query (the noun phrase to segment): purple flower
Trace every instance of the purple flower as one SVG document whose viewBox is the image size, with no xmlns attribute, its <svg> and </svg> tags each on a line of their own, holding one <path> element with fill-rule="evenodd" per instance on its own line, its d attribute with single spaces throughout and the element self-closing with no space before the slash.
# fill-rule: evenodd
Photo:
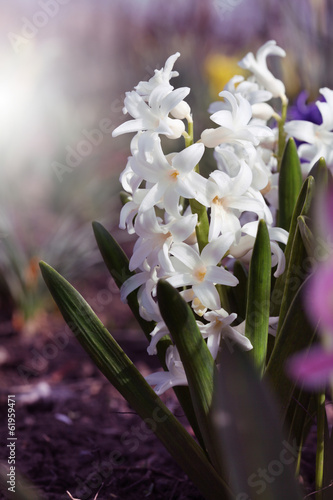
<svg viewBox="0 0 333 500">
<path fill-rule="evenodd" d="M 321 346 L 315 346 L 310 349 L 309 352 L 301 352 L 292 357 L 288 364 L 288 372 L 293 378 L 298 379 L 305 385 L 303 386 L 313 389 L 318 389 L 324 387 L 333 374 L 333 351 L 330 352 L 326 350 Z"/>
<path fill-rule="evenodd" d="M 305 298 L 306 309 L 310 318 L 315 326 L 320 321 L 320 327 L 319 331 L 322 341 L 321 345 L 314 346 L 309 349 L 296 354 L 287 362 L 287 370 L 292 377 L 296 379 L 306 387 L 313 389 L 318 389 L 323 388 L 326 384 L 331 382 L 333 375 L 333 256 L 329 260 L 319 266 L 310 280 L 308 292 Z"/>
<path fill-rule="evenodd" d="M 306 103 L 309 96 L 308 92 L 304 89 L 299 95 L 294 105 L 290 106 L 288 113 L 289 120 L 302 120 L 311 122 L 320 125 L 322 122 L 322 118 L 318 108 L 316 102 L 312 102 Z M 319 98 L 320 101 L 325 101 L 324 97 L 321 95 Z"/>
<path fill-rule="evenodd" d="M 330 332 L 331 336 L 333 336 L 333 258 L 331 257 L 328 261 L 320 265 L 310 281 L 309 285 L 311 288 L 310 293 L 307 295 L 306 300 L 307 309 L 309 316 L 315 325 L 320 320 L 321 329 Z"/>
</svg>

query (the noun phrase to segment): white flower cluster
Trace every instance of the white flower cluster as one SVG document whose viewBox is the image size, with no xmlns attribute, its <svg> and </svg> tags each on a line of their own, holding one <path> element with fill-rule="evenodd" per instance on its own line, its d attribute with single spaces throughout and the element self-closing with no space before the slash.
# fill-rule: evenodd
<svg viewBox="0 0 333 500">
<path fill-rule="evenodd" d="M 169 80 L 179 74 L 172 69 L 180 54 L 173 54 L 148 82 L 140 82 L 134 90 L 126 94 L 124 111 L 134 118 L 117 127 L 113 136 L 128 132 L 137 132 L 131 142 L 131 155 L 121 177 L 122 186 L 130 194 L 130 200 L 121 208 L 120 227 L 138 235 L 130 262 L 130 269 L 137 272 L 124 283 L 120 293 L 123 300 L 137 288 L 140 314 L 146 320 L 156 322 L 148 352 L 155 355 L 157 343 L 168 331 L 159 311 L 155 296 L 157 282 L 161 277 L 180 290 L 183 297 L 191 306 L 198 317 L 198 326 L 214 359 L 217 357 L 221 339 L 228 339 L 239 344 L 246 351 L 253 347 L 244 334 L 244 323 L 231 327 L 238 315 L 224 311 L 216 285 L 237 286 L 238 279 L 221 264 L 224 257 L 249 260 L 254 244 L 259 218 L 266 221 L 271 239 L 272 265 L 277 266 L 275 276 L 284 271 L 284 256 L 277 242 L 287 243 L 288 233 L 282 229 L 274 227 L 271 209 L 263 196 L 268 196 L 269 202 L 274 203 L 273 188 L 276 163 L 273 153 L 275 145 L 275 133 L 266 123 L 276 113 L 267 102 L 274 96 L 286 101 L 283 83 L 275 78 L 266 66 L 266 57 L 271 54 L 284 56 L 283 50 L 272 41 L 259 48 L 256 58 L 250 53 L 240 62 L 241 66 L 248 69 L 253 75 L 246 80 L 236 75 L 219 95 L 224 99 L 210 106 L 211 119 L 219 127 L 204 130 L 199 141 L 178 152 L 164 155 L 160 135 L 173 139 L 187 136 L 184 120 L 192 124 L 191 109 L 184 99 L 190 92 L 189 88 L 174 89 Z M 169 371 L 152 374 L 146 378 L 159 395 L 170 387 L 187 384 L 184 369 L 175 346 L 170 346 L 166 354 L 166 364 Z M 208 242 L 200 251 L 196 235 L 198 216 L 191 209 L 191 199 L 206 207 L 209 218 Z M 198 171 L 197 167 L 206 148 L 214 148 L 217 167 L 206 180 Z"/>
</svg>

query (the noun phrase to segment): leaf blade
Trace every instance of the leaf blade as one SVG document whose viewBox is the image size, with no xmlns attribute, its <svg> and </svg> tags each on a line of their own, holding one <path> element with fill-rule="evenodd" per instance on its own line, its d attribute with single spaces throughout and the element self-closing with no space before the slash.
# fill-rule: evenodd
<svg viewBox="0 0 333 500">
<path fill-rule="evenodd" d="M 293 138 L 289 138 L 286 145 L 282 159 L 280 170 L 279 179 L 279 226 L 289 231 L 291 221 L 293 213 L 302 184 L 302 177 L 301 166 L 295 142 Z"/>
<path fill-rule="evenodd" d="M 191 309 L 181 296 L 178 291 L 174 288 L 165 280 L 159 280 L 157 288 L 157 296 L 161 314 L 174 340 L 184 367 L 189 386 L 191 396 L 198 423 L 209 455 L 215 467 L 221 471 L 222 467 L 215 453 L 215 448 L 211 433 L 210 411 L 213 393 L 213 382 L 214 374 L 216 370 L 215 363 L 197 325 Z"/>
<path fill-rule="evenodd" d="M 216 389 L 213 406 L 213 418 L 216 435 L 216 440 L 220 442 L 221 453 L 228 458 L 230 480 L 237 499 L 288 500 L 301 500 L 300 492 L 293 476 L 293 469 L 296 464 L 297 450 L 284 439 L 277 416 L 277 412 L 274 401 L 264 382 L 260 380 L 258 373 L 247 353 L 236 349 L 232 352 L 222 349 L 220 369 L 216 381 Z M 269 472 L 278 461 L 280 469 L 272 481 Z M 282 458 L 285 454 L 288 449 L 288 465 Z M 264 482 L 263 477 L 264 470 L 269 479 Z"/>
<path fill-rule="evenodd" d="M 255 243 L 250 264 L 248 283 L 248 291 L 245 330 L 245 334 L 249 339 L 254 347 L 249 353 L 261 375 L 265 366 L 267 349 L 270 303 L 269 299 L 270 295 L 271 279 L 271 250 L 268 230 L 265 223 L 262 219 L 259 224 Z"/>
</svg>

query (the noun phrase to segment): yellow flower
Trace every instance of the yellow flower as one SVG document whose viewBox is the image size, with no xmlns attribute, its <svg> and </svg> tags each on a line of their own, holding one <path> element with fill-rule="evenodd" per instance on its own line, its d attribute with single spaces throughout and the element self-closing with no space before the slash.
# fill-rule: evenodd
<svg viewBox="0 0 333 500">
<path fill-rule="evenodd" d="M 238 57 L 230 57 L 222 55 L 216 54 L 211 54 L 207 56 L 204 65 L 204 73 L 209 82 L 210 88 L 210 92 L 213 99 L 221 92 L 228 81 L 236 74 L 246 76 L 248 73 L 238 66 Z"/>
</svg>

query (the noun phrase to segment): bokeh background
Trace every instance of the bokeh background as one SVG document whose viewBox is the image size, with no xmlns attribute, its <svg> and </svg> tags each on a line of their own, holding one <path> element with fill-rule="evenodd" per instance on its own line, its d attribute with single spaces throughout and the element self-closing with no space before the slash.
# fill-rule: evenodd
<svg viewBox="0 0 333 500">
<path fill-rule="evenodd" d="M 249 51 L 254 51 L 267 40 L 273 39 L 288 52 L 286 59 L 272 58 L 269 62 L 276 75 L 284 79 L 291 102 L 305 88 L 311 101 L 317 99 L 319 87 L 333 87 L 332 42 L 333 3 L 326 0 L 141 0 L 1 0 L 0 33 L 0 285 L 1 310 L 15 311 L 14 318 L 3 313 L 2 326 L 15 321 L 17 329 L 45 305 L 44 299 L 48 294 L 40 280 L 37 263 L 39 259 L 45 260 L 70 279 L 89 280 L 89 276 L 95 273 L 101 261 L 92 235 L 91 220 L 100 220 L 125 246 L 129 237 L 118 229 L 120 184 L 117 180 L 129 153 L 129 135 L 112 140 L 111 131 L 124 120 L 122 109 L 123 94 L 163 65 L 167 57 L 177 51 L 182 52 L 176 68 L 180 73 L 175 86 L 190 86 L 192 90 L 188 100 L 193 110 L 197 135 L 209 122 L 207 107 L 228 80 L 240 70 L 235 63 Z"/>
</svg>

